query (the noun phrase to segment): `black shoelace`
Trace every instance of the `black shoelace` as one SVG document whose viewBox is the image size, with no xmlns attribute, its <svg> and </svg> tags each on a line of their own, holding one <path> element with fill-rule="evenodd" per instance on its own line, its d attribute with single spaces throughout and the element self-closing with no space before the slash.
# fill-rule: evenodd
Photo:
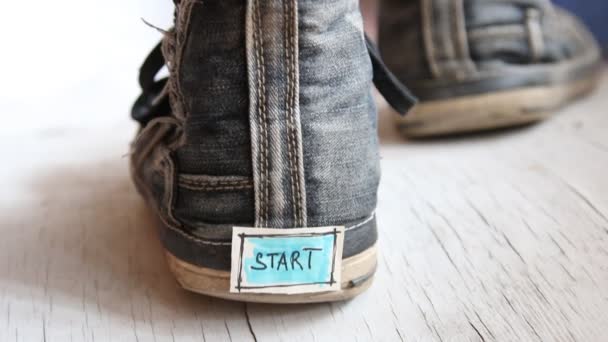
<svg viewBox="0 0 608 342">
<path fill-rule="evenodd" d="M 373 69 L 373 82 L 375 86 L 385 99 L 390 106 L 403 116 L 417 103 L 417 99 L 406 86 L 402 84 L 384 63 L 376 46 L 366 34 L 365 36 L 366 43 Z"/>
<path fill-rule="evenodd" d="M 136 101 L 132 109 L 131 115 L 133 119 L 137 121 L 144 126 L 150 121 L 155 118 L 170 115 L 170 110 L 169 97 L 167 93 L 162 93 L 168 82 L 167 77 L 156 81 L 156 76 L 165 64 L 165 60 L 161 50 L 161 42 L 150 53 L 140 69 L 139 82 L 142 89 L 142 93 Z M 365 38 L 373 69 L 373 80 L 374 84 L 378 90 L 383 96 L 389 105 L 402 115 L 404 115 L 416 104 L 417 100 L 413 95 L 395 76 L 387 67 L 384 63 L 374 43 L 366 35 Z"/>
<path fill-rule="evenodd" d="M 147 57 L 141 67 L 139 77 L 139 82 L 142 92 L 132 107 L 131 115 L 133 119 L 137 121 L 143 126 L 153 119 L 158 117 L 170 115 L 170 106 L 168 93 L 160 96 L 167 84 L 168 80 L 166 77 L 156 81 L 156 76 L 165 64 L 165 60 L 161 50 L 162 42 L 157 44 Z"/>
</svg>

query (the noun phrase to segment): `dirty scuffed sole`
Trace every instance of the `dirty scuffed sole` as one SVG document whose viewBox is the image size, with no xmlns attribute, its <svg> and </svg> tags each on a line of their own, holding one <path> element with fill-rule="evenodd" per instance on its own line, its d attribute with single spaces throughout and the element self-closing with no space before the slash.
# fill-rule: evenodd
<svg viewBox="0 0 608 342">
<path fill-rule="evenodd" d="M 597 83 L 597 78 L 593 77 L 564 84 L 549 86 L 530 87 L 504 91 L 425 102 L 420 103 L 405 117 L 397 119 L 400 130 L 406 137 L 427 137 L 487 130 L 529 124 L 546 118 L 555 110 L 569 102 L 592 91 Z"/>
<path fill-rule="evenodd" d="M 188 290 L 210 296 L 231 300 L 249 302 L 288 304 L 293 303 L 309 303 L 339 301 L 353 298 L 370 287 L 372 283 L 377 261 L 377 250 L 374 246 L 359 254 L 345 259 L 342 263 L 342 287 L 341 291 L 319 293 L 286 295 L 287 294 L 256 294 L 250 293 L 244 294 L 230 293 L 229 289 L 230 277 L 230 272 L 199 267 L 183 261 L 177 258 L 167 251 L 166 256 L 171 270 L 182 287 Z"/>
</svg>

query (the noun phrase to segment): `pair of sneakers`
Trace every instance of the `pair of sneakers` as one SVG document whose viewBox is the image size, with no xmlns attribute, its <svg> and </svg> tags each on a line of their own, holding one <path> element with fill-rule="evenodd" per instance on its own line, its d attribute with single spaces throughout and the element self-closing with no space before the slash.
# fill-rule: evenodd
<svg viewBox="0 0 608 342">
<path fill-rule="evenodd" d="M 131 170 L 136 187 L 154 209 L 170 269 L 184 288 L 208 295 L 236 300 L 281 303 L 317 302 L 350 299 L 370 286 L 376 267 L 377 230 L 375 212 L 380 171 L 376 125 L 377 115 L 372 92 L 372 82 L 397 111 L 405 114 L 415 101 L 402 82 L 421 100 L 409 114 L 398 119 L 402 131 L 409 136 L 425 136 L 463 132 L 526 123 L 545 117 L 552 109 L 593 88 L 600 55 L 592 37 L 575 18 L 543 0 L 482 1 L 478 0 L 383 0 L 380 17 L 380 54 L 365 36 L 357 0 L 226 0 L 220 1 L 176 0 L 175 23 L 142 65 L 139 81 L 143 90 L 131 114 L 142 126 L 132 146 Z M 166 65 L 170 77 L 158 80 L 157 74 Z"/>
</svg>

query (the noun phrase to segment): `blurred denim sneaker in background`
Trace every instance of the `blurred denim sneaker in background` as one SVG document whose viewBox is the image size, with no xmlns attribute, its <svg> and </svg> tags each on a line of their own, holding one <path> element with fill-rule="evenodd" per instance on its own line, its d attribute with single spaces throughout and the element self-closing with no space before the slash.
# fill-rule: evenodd
<svg viewBox="0 0 608 342">
<path fill-rule="evenodd" d="M 555 109 L 592 90 L 596 83 L 601 58 L 597 43 L 585 27 L 577 18 L 546 0 L 508 0 L 499 2 L 474 0 L 382 0 L 380 12 L 379 45 L 387 64 L 403 82 L 409 86 L 421 102 L 408 116 L 397 120 L 402 132 L 409 137 L 419 137 L 460 133 L 520 125 L 540 120 L 551 114 Z"/>
</svg>

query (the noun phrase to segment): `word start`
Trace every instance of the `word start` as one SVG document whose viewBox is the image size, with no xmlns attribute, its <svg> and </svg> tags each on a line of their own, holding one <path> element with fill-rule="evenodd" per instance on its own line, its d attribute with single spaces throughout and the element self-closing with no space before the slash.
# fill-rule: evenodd
<svg viewBox="0 0 608 342">
<path fill-rule="evenodd" d="M 258 271 L 271 270 L 281 271 L 300 270 L 310 269 L 314 268 L 314 253 L 322 251 L 322 248 L 314 248 L 306 247 L 299 250 L 295 250 L 290 252 L 286 251 L 282 252 L 264 253 L 258 252 L 255 256 L 256 261 L 254 265 L 251 265 L 251 269 Z"/>
</svg>

